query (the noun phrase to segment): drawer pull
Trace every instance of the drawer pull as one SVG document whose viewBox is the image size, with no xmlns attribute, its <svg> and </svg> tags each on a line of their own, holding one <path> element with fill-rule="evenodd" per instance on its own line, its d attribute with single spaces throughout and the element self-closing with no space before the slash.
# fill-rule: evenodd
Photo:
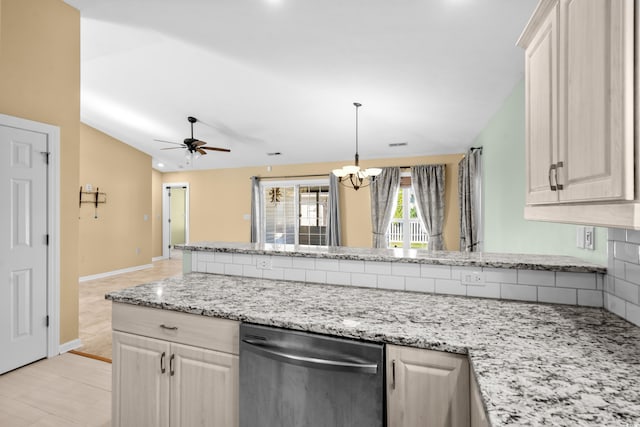
<svg viewBox="0 0 640 427">
<path fill-rule="evenodd" d="M 167 330 L 178 330 L 178 327 L 176 326 L 168 326 L 164 324 L 161 324 L 160 327 Z"/>
</svg>

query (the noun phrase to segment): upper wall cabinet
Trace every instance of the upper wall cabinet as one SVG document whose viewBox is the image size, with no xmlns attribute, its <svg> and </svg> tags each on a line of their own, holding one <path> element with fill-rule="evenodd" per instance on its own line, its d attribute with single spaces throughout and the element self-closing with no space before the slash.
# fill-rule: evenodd
<svg viewBox="0 0 640 427">
<path fill-rule="evenodd" d="M 634 56 L 636 45 L 634 38 L 634 0 L 541 0 L 517 44 L 525 49 L 526 101 L 526 201 L 525 218 L 531 219 L 613 226 L 640 227 L 640 206 L 636 195 L 638 187 L 635 176 L 634 140 Z"/>
</svg>

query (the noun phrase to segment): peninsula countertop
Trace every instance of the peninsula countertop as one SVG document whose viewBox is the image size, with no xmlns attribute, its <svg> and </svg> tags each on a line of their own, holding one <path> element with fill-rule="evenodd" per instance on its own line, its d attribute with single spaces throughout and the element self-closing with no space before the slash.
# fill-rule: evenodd
<svg viewBox="0 0 640 427">
<path fill-rule="evenodd" d="M 596 273 L 606 273 L 606 267 L 588 262 L 574 257 L 554 255 L 511 254 L 481 252 L 436 251 L 397 248 L 393 249 L 371 248 L 335 247 L 327 246 L 227 242 L 198 242 L 182 245 L 176 245 L 176 248 L 189 251 L 215 252 L 260 255 L 269 255 L 299 257 L 347 260 L 380 261 L 442 265 L 554 271 Z"/>
<path fill-rule="evenodd" d="M 109 293 L 105 298 L 118 302 L 357 339 L 467 354 L 474 369 L 492 426 L 550 425 L 565 426 L 632 426 L 640 424 L 640 329 L 618 317 L 601 309 L 516 302 L 326 285 L 194 273 Z"/>
</svg>

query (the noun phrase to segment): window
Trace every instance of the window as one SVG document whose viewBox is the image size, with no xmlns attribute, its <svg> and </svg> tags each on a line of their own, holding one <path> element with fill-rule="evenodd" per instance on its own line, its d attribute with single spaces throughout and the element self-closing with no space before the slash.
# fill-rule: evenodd
<svg viewBox="0 0 640 427">
<path fill-rule="evenodd" d="M 289 181 L 284 183 L 268 183 L 262 184 L 262 200 L 264 224 L 264 243 L 271 243 L 310 245 L 326 245 L 327 208 L 329 187 L 326 182 L 316 183 L 301 183 L 293 184 Z"/>
<path fill-rule="evenodd" d="M 388 248 L 403 248 L 426 249 L 428 246 L 428 235 L 417 214 L 417 206 L 415 202 L 415 196 L 410 185 L 410 177 L 402 177 L 401 186 L 398 192 L 396 208 L 387 232 Z"/>
</svg>

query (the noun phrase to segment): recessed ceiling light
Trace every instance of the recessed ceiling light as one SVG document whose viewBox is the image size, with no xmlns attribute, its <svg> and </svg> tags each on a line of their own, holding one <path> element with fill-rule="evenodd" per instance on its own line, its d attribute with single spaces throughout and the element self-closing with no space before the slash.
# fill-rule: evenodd
<svg viewBox="0 0 640 427">
<path fill-rule="evenodd" d="M 161 168 L 163 168 L 165 166 L 164 163 L 159 162 L 158 164 L 157 162 L 157 166 Z"/>
<path fill-rule="evenodd" d="M 388 143 L 389 147 L 394 147 L 407 146 L 408 144 L 408 142 L 400 142 L 398 143 Z"/>
<path fill-rule="evenodd" d="M 283 154 L 280 152 L 271 152 L 266 154 L 269 156 L 278 156 Z"/>
</svg>

